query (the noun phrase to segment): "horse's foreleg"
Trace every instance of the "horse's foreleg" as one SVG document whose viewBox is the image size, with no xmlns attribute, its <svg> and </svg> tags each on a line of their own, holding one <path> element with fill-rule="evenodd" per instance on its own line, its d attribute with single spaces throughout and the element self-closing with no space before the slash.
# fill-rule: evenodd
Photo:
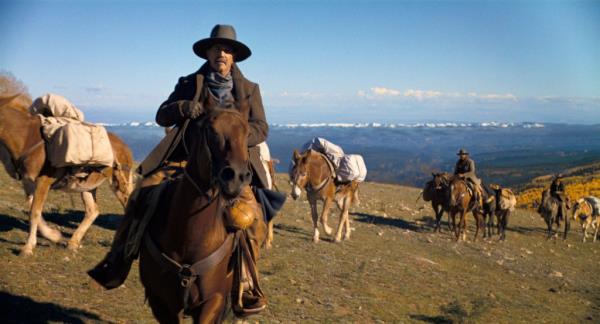
<svg viewBox="0 0 600 324">
<path fill-rule="evenodd" d="M 267 227 L 267 236 L 265 242 L 265 248 L 268 249 L 272 248 L 273 234 L 273 220 L 272 220 L 268 222 Z"/>
<path fill-rule="evenodd" d="M 157 297 L 148 297 L 148 303 L 151 309 L 154 316 L 159 323 L 173 323 L 178 324 L 176 323 L 181 323 L 182 319 L 182 314 L 173 313 L 165 303 Z M 216 321 L 210 322 L 201 322 L 204 323 L 211 323 Z M 193 319 L 196 320 L 196 318 Z"/>
<path fill-rule="evenodd" d="M 21 180 L 23 186 L 27 201 L 27 210 L 31 210 L 31 208 L 33 201 L 33 195 L 35 191 L 35 182 L 30 179 L 26 177 Z"/>
<path fill-rule="evenodd" d="M 440 233 L 441 231 L 441 219 L 443 215 L 443 207 L 442 209 L 440 205 L 434 205 L 432 204 L 433 209 L 435 213 L 435 223 L 434 234 L 435 232 Z"/>
<path fill-rule="evenodd" d="M 600 218 L 597 218 L 595 225 L 595 229 L 593 238 L 593 242 L 596 242 L 597 237 L 600 226 Z M 594 225 L 594 223 L 591 224 Z"/>
<path fill-rule="evenodd" d="M 328 218 L 330 209 L 332 206 L 333 202 L 333 198 L 326 198 L 323 204 L 323 208 L 322 213 L 320 220 L 324 230 L 327 235 L 331 235 L 332 233 L 332 229 L 328 224 Z"/>
<path fill-rule="evenodd" d="M 217 294 L 214 298 L 211 299 L 204 304 L 201 309 L 197 316 L 193 316 L 193 324 L 216 323 L 220 323 L 224 321 L 222 317 L 225 306 L 225 298 L 221 295 Z"/>
<path fill-rule="evenodd" d="M 345 221 L 345 217 L 347 217 L 347 213 L 348 207 L 349 209 L 348 203 L 346 198 L 342 198 L 341 203 L 341 205 L 339 205 L 340 211 L 339 223 L 338 224 L 334 240 L 335 242 L 339 242 L 341 241 L 343 228 L 346 222 Z"/>
<path fill-rule="evenodd" d="M 565 221 L 565 225 L 563 237 L 563 240 L 566 240 L 567 238 L 568 232 L 570 229 L 570 219 L 566 214 L 564 217 Z"/>
<path fill-rule="evenodd" d="M 51 185 L 54 181 L 53 178 L 46 176 L 40 176 L 36 182 L 36 186 L 30 211 L 30 230 L 27 242 L 23 247 L 21 251 L 21 255 L 32 255 L 37 242 L 37 231 L 39 226 L 41 234 L 45 237 L 54 242 L 61 240 L 61 235 L 59 231 L 53 229 L 46 225 L 42 218 L 42 210 Z"/>
<path fill-rule="evenodd" d="M 459 227 L 459 235 L 458 239 L 460 239 L 460 235 L 462 232 L 462 240 L 465 241 L 466 241 L 466 211 L 462 211 L 461 213 Z"/>
<path fill-rule="evenodd" d="M 111 182 L 111 188 L 118 200 L 125 209 L 129 198 L 133 190 L 133 173 L 131 172 L 128 174 L 119 168 L 114 168 L 113 170 Z"/>
<path fill-rule="evenodd" d="M 499 233 L 501 237 L 500 238 L 501 240 L 505 240 L 506 238 L 506 231 L 511 211 L 509 210 L 507 210 L 502 212 L 501 228 L 501 232 Z"/>
<path fill-rule="evenodd" d="M 477 212 L 474 211 L 472 212 L 476 223 L 476 229 L 473 241 L 475 242 L 477 239 L 478 234 L 480 230 L 480 227 L 483 227 L 484 234 L 485 236 L 485 229 L 484 218 L 483 220 L 484 215 L 480 214 Z"/>
<path fill-rule="evenodd" d="M 89 192 L 85 192 L 81 193 L 82 200 L 84 204 L 85 208 L 85 216 L 84 218 L 72 236 L 68 243 L 68 248 L 71 250 L 75 250 L 79 248 L 81 241 L 83 237 L 95 220 L 99 214 L 98 207 L 96 201 L 96 189 Z"/>
<path fill-rule="evenodd" d="M 319 240 L 318 220 L 319 221 L 317 206 L 317 201 L 314 199 L 309 199 L 309 203 L 311 212 L 311 216 L 313 223 L 313 242 L 318 244 Z"/>
<path fill-rule="evenodd" d="M 344 239 L 346 240 L 350 239 L 351 231 L 350 225 L 349 214 L 350 205 L 352 204 L 352 200 L 348 197 L 345 201 L 344 206 L 343 215 L 345 222 L 345 232 Z"/>
<path fill-rule="evenodd" d="M 452 229 L 451 232 L 454 231 L 455 236 L 458 237 L 459 233 L 457 231 L 456 217 L 456 213 L 453 211 L 448 213 L 449 218 L 451 218 Z"/>
</svg>

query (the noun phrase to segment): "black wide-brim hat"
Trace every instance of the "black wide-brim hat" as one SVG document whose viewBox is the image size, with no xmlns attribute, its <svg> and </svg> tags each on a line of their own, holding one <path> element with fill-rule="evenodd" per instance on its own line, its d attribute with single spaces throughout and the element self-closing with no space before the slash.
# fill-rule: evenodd
<svg viewBox="0 0 600 324">
<path fill-rule="evenodd" d="M 236 33 L 234 27 L 229 25 L 223 25 L 217 24 L 212 30 L 209 38 L 202 39 L 196 42 L 193 46 L 193 50 L 195 54 L 204 59 L 207 59 L 206 52 L 209 48 L 216 44 L 223 44 L 231 47 L 234 52 L 234 62 L 241 62 L 251 56 L 251 50 L 244 44 L 236 39 Z"/>
<path fill-rule="evenodd" d="M 458 153 L 456 154 L 460 156 L 461 155 L 469 155 L 469 152 L 468 151 L 464 149 L 460 149 Z"/>
</svg>

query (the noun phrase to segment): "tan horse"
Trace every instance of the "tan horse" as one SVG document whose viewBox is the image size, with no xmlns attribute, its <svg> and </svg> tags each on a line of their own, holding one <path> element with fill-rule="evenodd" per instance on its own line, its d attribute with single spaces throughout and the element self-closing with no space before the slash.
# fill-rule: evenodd
<svg viewBox="0 0 600 324">
<path fill-rule="evenodd" d="M 244 256 L 249 267 L 253 268 L 254 264 L 249 255 L 232 254 L 235 246 L 242 247 L 250 240 L 256 240 L 250 251 L 257 259 L 260 245 L 266 236 L 266 226 L 261 215 L 256 215 L 253 225 L 246 231 L 235 231 L 227 221 L 227 211 L 240 193 L 251 181 L 247 144 L 248 130 L 247 118 L 235 110 L 227 109 L 213 109 L 200 119 L 191 122 L 186 131 L 185 144 L 190 153 L 188 162 L 184 170 L 184 176 L 160 185 L 165 187 L 159 195 L 156 213 L 149 225 L 140 254 L 140 276 L 149 304 L 156 319 L 161 323 L 180 323 L 184 313 L 192 316 L 194 324 L 222 322 L 230 292 L 240 284 L 234 281 L 232 265 Z M 235 309 L 237 295 L 234 294 L 233 304 Z M 140 198 L 141 206 L 149 203 Z"/>
<path fill-rule="evenodd" d="M 476 231 L 474 237 L 474 241 L 476 241 L 480 228 L 484 226 L 482 216 L 476 208 L 477 202 L 473 199 L 473 195 L 469 191 L 465 180 L 459 177 L 454 177 L 451 181 L 449 190 L 450 202 L 449 200 L 450 214 L 457 241 L 460 240 L 462 233 L 462 240 L 466 242 L 466 214 L 470 211 L 474 216 L 476 223 Z M 456 223 L 456 215 L 460 213 L 460 221 L 458 227 Z"/>
<path fill-rule="evenodd" d="M 593 242 L 595 242 L 597 238 L 598 233 L 600 226 L 600 218 L 595 212 L 594 214 L 594 209 L 590 202 L 586 198 L 594 198 L 596 197 L 588 197 L 579 199 L 576 203 L 573 208 L 573 219 L 580 222 L 582 228 L 583 236 L 583 242 L 585 242 L 587 238 L 587 231 L 590 226 L 592 230 L 594 230 L 593 238 Z"/>
<path fill-rule="evenodd" d="M 320 221 L 327 235 L 331 235 L 332 229 L 327 225 L 328 214 L 334 200 L 341 212 L 338 227 L 335 236 L 335 242 L 340 242 L 342 238 L 342 232 L 344 232 L 344 239 L 349 239 L 351 234 L 349 215 L 349 210 L 354 202 L 358 203 L 358 182 L 354 181 L 350 183 L 337 186 L 335 182 L 335 175 L 330 164 L 325 155 L 316 151 L 309 150 L 301 154 L 295 149 L 292 157 L 294 166 L 290 174 L 292 185 L 292 191 L 291 195 L 294 200 L 300 196 L 302 188 L 306 191 L 311 210 L 314 231 L 313 240 L 315 243 L 319 242 L 319 234 L 318 225 Z M 320 218 L 317 209 L 317 201 L 323 201 L 323 208 Z"/>
<path fill-rule="evenodd" d="M 133 156 L 126 144 L 114 134 L 108 133 L 115 158 L 115 166 L 92 172 L 83 180 L 72 177 L 64 178 L 68 174 L 69 168 L 55 168 L 47 164 L 45 146 L 40 132 L 41 123 L 39 118 L 28 113 L 27 108 L 31 103 L 30 97 L 25 92 L 15 94 L 0 94 L 0 156 L 9 176 L 21 181 L 30 204 L 30 230 L 28 239 L 21 251 L 22 255 L 32 255 L 37 242 L 37 229 L 45 237 L 54 243 L 61 240 L 61 232 L 46 225 L 42 215 L 42 209 L 50 189 L 61 189 L 66 191 L 81 192 L 83 202 L 85 206 L 85 217 L 68 242 L 68 248 L 73 250 L 78 248 L 84 235 L 99 214 L 96 199 L 96 188 L 107 179 L 111 181 L 111 186 L 121 204 L 125 206 L 133 187 L 132 178 Z M 59 181 L 67 178 L 69 182 Z"/>
</svg>

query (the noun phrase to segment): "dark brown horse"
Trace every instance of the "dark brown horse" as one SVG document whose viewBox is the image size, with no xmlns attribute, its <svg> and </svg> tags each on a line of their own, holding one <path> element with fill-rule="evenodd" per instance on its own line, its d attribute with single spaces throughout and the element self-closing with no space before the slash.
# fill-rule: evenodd
<svg viewBox="0 0 600 324">
<path fill-rule="evenodd" d="M 115 158 L 114 166 L 93 171 L 84 179 L 72 177 L 65 177 L 69 171 L 69 167 L 57 168 L 53 167 L 47 162 L 45 145 L 41 135 L 41 119 L 32 115 L 26 109 L 31 103 L 31 98 L 24 92 L 13 94 L 0 93 L 0 156 L 9 176 L 21 181 L 30 204 L 30 230 L 28 240 L 20 252 L 24 255 L 32 255 L 37 242 L 37 229 L 45 237 L 54 242 L 60 241 L 62 235 L 59 231 L 48 226 L 42 216 L 42 209 L 50 189 L 58 189 L 75 192 L 80 192 L 85 206 L 85 217 L 68 242 L 68 248 L 77 250 L 84 235 L 99 214 L 96 199 L 96 188 L 108 178 L 111 183 L 111 187 L 124 207 L 133 188 L 132 179 L 133 156 L 131 152 L 125 143 L 114 134 L 109 133 L 109 137 Z"/>
<path fill-rule="evenodd" d="M 166 183 L 157 203 L 158 208 L 149 226 L 140 254 L 139 271 L 149 304 L 156 319 L 162 323 L 179 323 L 184 313 L 191 315 L 195 323 L 213 323 L 222 321 L 234 281 L 234 276 L 231 264 L 234 245 L 240 245 L 239 231 L 231 230 L 227 221 L 227 209 L 250 182 L 252 177 L 249 162 L 247 143 L 249 129 L 246 116 L 234 110 L 215 109 L 208 111 L 203 117 L 189 123 L 184 140 L 189 153 L 189 160 L 184 169 L 184 176 Z M 255 246 L 260 246 L 266 234 L 266 226 L 261 215 L 257 215 L 250 230 L 254 235 L 250 238 L 258 241 Z M 161 253 L 152 252 L 150 245 L 154 245 Z M 258 258 L 258 249 L 250 251 Z"/>
<path fill-rule="evenodd" d="M 493 191 L 495 198 L 496 205 L 495 209 L 495 213 L 497 221 L 497 227 L 501 242 L 506 239 L 506 231 L 511 214 L 514 212 L 516 205 L 516 197 L 510 189 L 506 188 L 502 188 L 496 184 L 492 184 L 488 187 Z M 490 226 L 488 223 L 488 231 Z M 492 222 L 491 222 L 493 227 L 493 220 Z M 491 236 L 491 230 L 490 233 Z"/>
<path fill-rule="evenodd" d="M 336 185 L 335 180 L 335 174 L 332 166 L 325 155 L 316 151 L 309 150 L 301 154 L 296 150 L 294 150 L 293 157 L 293 168 L 290 175 L 292 186 L 292 198 L 296 199 L 300 196 L 302 188 L 306 191 L 308 200 L 310 205 L 314 231 L 313 236 L 313 240 L 315 243 L 319 242 L 319 231 L 318 229 L 319 219 L 322 224 L 326 234 L 331 235 L 333 230 L 328 226 L 327 222 L 329 211 L 335 199 L 335 201 L 341 211 L 340 215 L 340 219 L 334 240 L 339 243 L 342 238 L 342 233 L 345 229 L 344 239 L 349 239 L 351 234 L 349 215 L 349 210 L 354 202 L 358 203 L 358 182 L 353 181 L 346 184 Z M 317 201 L 323 201 L 322 215 L 319 216 L 317 209 Z"/>
<path fill-rule="evenodd" d="M 448 227 L 450 231 L 452 231 L 449 210 L 450 212 L 449 199 L 449 187 L 452 176 L 448 173 L 444 172 L 445 173 L 432 173 L 433 179 L 427 182 L 422 192 L 423 201 L 431 201 L 431 206 L 435 213 L 435 227 L 434 232 L 441 233 L 441 220 L 444 212 L 448 212 Z"/>
<path fill-rule="evenodd" d="M 469 190 L 465 179 L 459 177 L 455 177 L 450 181 L 449 199 L 450 214 L 455 232 L 456 239 L 459 240 L 462 233 L 462 240 L 466 241 L 466 213 L 471 212 L 476 220 L 476 231 L 474 237 L 474 242 L 477 238 L 480 228 L 484 226 L 482 216 L 476 207 L 477 203 L 473 198 L 473 194 Z M 460 221 L 458 227 L 456 223 L 456 215 L 460 214 Z"/>
</svg>

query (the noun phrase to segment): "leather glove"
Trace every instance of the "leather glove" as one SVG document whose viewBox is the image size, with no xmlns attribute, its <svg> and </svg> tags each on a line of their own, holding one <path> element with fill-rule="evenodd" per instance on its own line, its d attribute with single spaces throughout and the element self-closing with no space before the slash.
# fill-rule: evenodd
<svg viewBox="0 0 600 324">
<path fill-rule="evenodd" d="M 182 100 L 179 104 L 179 111 L 181 116 L 187 118 L 194 119 L 200 116 L 203 111 L 203 107 L 202 106 L 199 102 L 188 100 Z"/>
</svg>

